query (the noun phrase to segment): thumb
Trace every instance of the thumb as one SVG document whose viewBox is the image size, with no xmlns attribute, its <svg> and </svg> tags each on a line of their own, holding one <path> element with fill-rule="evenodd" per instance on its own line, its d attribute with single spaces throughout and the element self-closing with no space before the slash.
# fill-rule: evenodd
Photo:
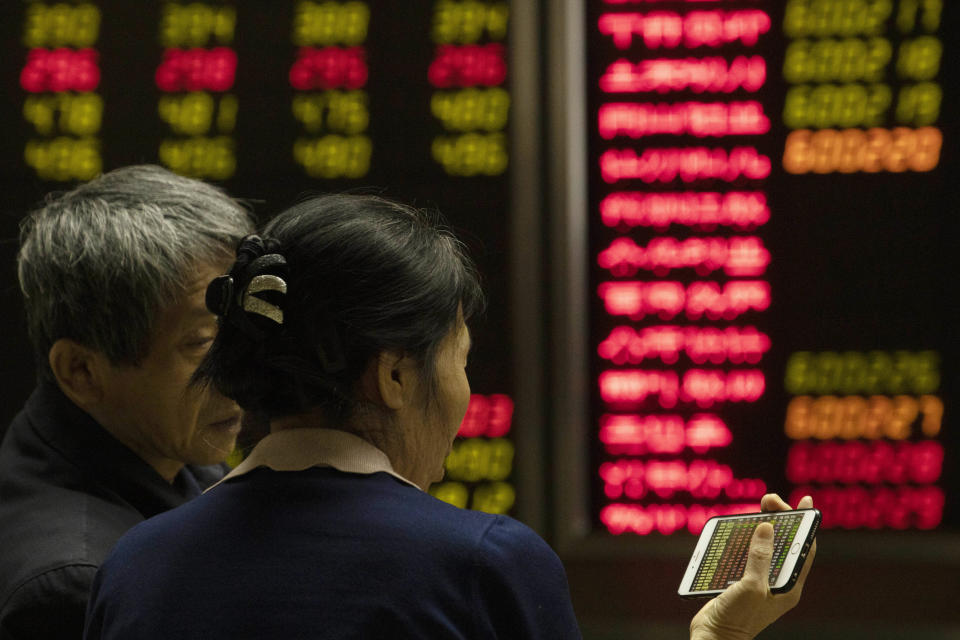
<svg viewBox="0 0 960 640">
<path fill-rule="evenodd" d="M 743 578 L 743 580 L 768 587 L 769 582 L 769 574 L 773 551 L 773 537 L 774 533 L 773 526 L 765 521 L 757 526 L 752 537 Z"/>
</svg>

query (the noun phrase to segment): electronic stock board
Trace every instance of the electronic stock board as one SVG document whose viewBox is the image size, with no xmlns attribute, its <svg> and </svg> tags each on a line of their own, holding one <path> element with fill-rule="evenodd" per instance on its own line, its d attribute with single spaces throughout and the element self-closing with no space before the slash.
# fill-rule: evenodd
<svg viewBox="0 0 960 640">
<path fill-rule="evenodd" d="M 591 455 L 593 522 L 613 534 L 697 533 L 711 515 L 755 510 L 763 493 L 775 490 L 795 502 L 808 493 L 823 512 L 825 529 L 933 529 L 959 526 L 956 419 L 957 375 L 955 255 L 956 51 L 950 37 L 959 23 L 955 4 L 938 0 L 676 0 L 597 0 L 586 5 L 590 261 Z"/>
<path fill-rule="evenodd" d="M 251 201 L 262 220 L 294 202 L 301 194 L 345 191 L 378 194 L 442 213 L 467 244 L 480 269 L 491 304 L 485 317 L 475 323 L 471 375 L 474 392 L 457 444 L 447 462 L 447 479 L 432 492 L 457 505 L 494 512 L 509 512 L 514 504 L 512 419 L 513 403 L 508 345 L 507 234 L 510 92 L 507 48 L 510 13 L 507 2 L 490 0 L 420 2 L 291 0 L 279 2 L 239 1 L 16 0 L 5 3 L 0 21 L 3 102 L 0 111 L 0 181 L 4 195 L 4 327 L 10 338 L 3 367 L 5 419 L 13 416 L 32 386 L 31 357 L 26 347 L 12 265 L 18 219 L 48 191 L 63 190 L 116 167 L 148 162 L 223 186 L 231 195 Z"/>
<path fill-rule="evenodd" d="M 956 7 L 942 0 L 591 0 L 585 3 L 589 264 L 589 298 L 590 372 L 589 479 L 593 524 L 597 530 L 629 535 L 696 531 L 710 514 L 752 509 L 763 492 L 812 493 L 830 529 L 924 529 L 958 527 L 956 438 L 951 423 L 957 389 L 950 173 L 956 166 L 955 51 L 948 36 L 958 24 Z M 11 265 L 17 219 L 49 190 L 63 189 L 117 166 L 147 161 L 220 184 L 268 217 L 305 192 L 361 190 L 440 209 L 472 248 L 492 303 L 477 327 L 470 374 L 476 392 L 438 494 L 456 504 L 504 513 L 513 503 L 512 388 L 508 342 L 510 118 L 510 4 L 488 0 L 228 2 L 36 1 L 8 3 L 0 27 L 4 65 L 0 111 L 0 183 L 4 190 L 3 257 Z M 3 278 L 4 327 L 12 339 L 3 368 L 10 417 L 31 386 L 15 284 Z"/>
</svg>

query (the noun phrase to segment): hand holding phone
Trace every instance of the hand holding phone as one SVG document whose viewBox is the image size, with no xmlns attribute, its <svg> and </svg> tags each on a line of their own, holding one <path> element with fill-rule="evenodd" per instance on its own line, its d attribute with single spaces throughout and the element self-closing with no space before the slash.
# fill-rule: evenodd
<svg viewBox="0 0 960 640">
<path fill-rule="evenodd" d="M 814 509 L 747 514 L 714 517 L 706 522 L 678 591 L 680 597 L 709 597 L 718 595 L 743 577 L 747 558 L 748 547 L 758 525 L 766 521 L 774 527 L 773 552 L 769 576 L 769 585 L 772 593 L 783 593 L 790 590 L 798 578 L 808 551 L 811 547 L 821 519 L 820 512 Z"/>
<path fill-rule="evenodd" d="M 797 604 L 816 551 L 816 541 L 812 543 L 792 589 L 784 593 L 773 593 L 770 588 L 770 569 L 774 551 L 773 526 L 767 522 L 756 526 L 751 539 L 742 578 L 733 584 L 701 608 L 690 624 L 691 638 L 698 640 L 743 640 L 752 638 L 768 625 Z M 790 511 L 790 507 L 776 495 L 768 494 L 762 500 L 761 507 L 764 512 Z M 806 496 L 798 505 L 797 509 L 813 509 L 812 500 Z"/>
</svg>

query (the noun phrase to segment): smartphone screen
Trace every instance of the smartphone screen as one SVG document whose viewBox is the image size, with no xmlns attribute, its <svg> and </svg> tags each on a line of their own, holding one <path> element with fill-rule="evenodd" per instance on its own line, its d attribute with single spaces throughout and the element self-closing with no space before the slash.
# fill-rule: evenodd
<svg viewBox="0 0 960 640">
<path fill-rule="evenodd" d="M 741 578 L 745 570 L 750 542 L 756 526 L 763 522 L 771 522 L 774 528 L 773 555 L 770 569 L 769 582 L 772 591 L 783 592 L 792 587 L 802 568 L 820 520 L 820 512 L 815 509 L 716 517 L 706 523 L 678 592 L 681 596 L 690 597 L 716 595 Z"/>
</svg>

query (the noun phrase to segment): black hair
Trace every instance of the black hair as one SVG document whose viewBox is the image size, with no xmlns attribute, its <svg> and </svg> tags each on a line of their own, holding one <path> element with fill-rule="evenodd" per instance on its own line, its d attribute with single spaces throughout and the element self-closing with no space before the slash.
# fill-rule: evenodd
<svg viewBox="0 0 960 640">
<path fill-rule="evenodd" d="M 482 309 L 484 302 L 478 276 L 461 243 L 433 215 L 374 195 L 330 195 L 308 198 L 270 220 L 255 243 L 244 242 L 231 275 L 211 284 L 207 303 L 224 316 L 214 345 L 193 377 L 196 383 L 209 383 L 246 410 L 270 419 L 320 408 L 334 425 L 343 426 L 358 405 L 355 385 L 373 357 L 385 350 L 396 350 L 416 358 L 430 399 L 436 391 L 434 362 L 439 346 L 461 318 L 465 321 Z M 265 273 L 278 275 L 286 284 L 286 292 L 270 291 L 258 295 L 282 311 L 282 322 L 244 311 L 238 297 L 252 279 Z M 218 300 L 225 283 L 232 306 L 230 311 Z M 250 252 L 276 256 L 269 260 L 245 254 Z"/>
</svg>

